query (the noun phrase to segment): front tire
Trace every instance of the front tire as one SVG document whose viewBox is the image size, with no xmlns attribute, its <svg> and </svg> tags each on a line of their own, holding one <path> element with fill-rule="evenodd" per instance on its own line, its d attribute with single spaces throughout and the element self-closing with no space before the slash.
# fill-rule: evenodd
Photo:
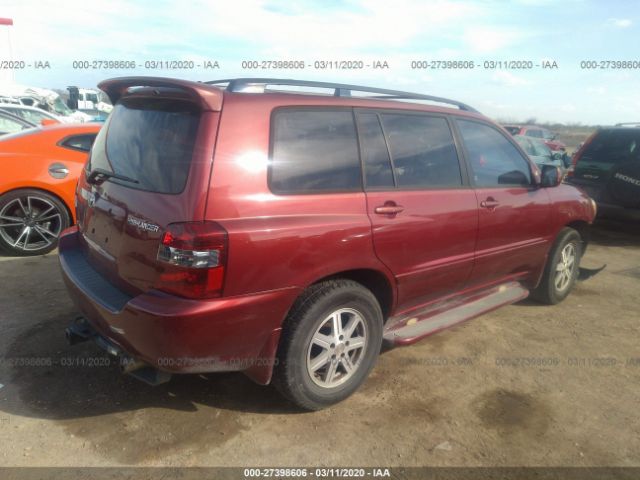
<svg viewBox="0 0 640 480">
<path fill-rule="evenodd" d="M 274 371 L 273 383 L 280 393 L 300 407 L 307 410 L 319 410 L 347 398 L 362 384 L 375 364 L 381 347 L 383 318 L 381 308 L 374 295 L 359 283 L 349 280 L 331 280 L 314 285 L 307 290 L 295 304 L 283 327 L 278 354 L 278 363 Z"/>
<path fill-rule="evenodd" d="M 0 249 L 8 254 L 16 256 L 39 255 L 47 253 L 56 248 L 60 233 L 71 224 L 71 220 L 66 208 L 62 202 L 47 192 L 33 189 L 20 189 L 5 194 L 0 197 Z"/>
<path fill-rule="evenodd" d="M 542 303 L 553 305 L 557 304 L 566 298 L 573 288 L 577 279 L 579 272 L 579 265 L 582 254 L 582 239 L 579 233 L 574 229 L 567 227 L 560 232 L 549 255 L 542 278 L 539 285 L 531 294 L 532 298 Z"/>
</svg>

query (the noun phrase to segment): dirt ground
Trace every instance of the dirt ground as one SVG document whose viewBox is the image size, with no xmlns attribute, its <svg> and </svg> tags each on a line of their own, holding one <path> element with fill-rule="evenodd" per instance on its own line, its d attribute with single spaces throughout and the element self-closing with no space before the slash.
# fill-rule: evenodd
<svg viewBox="0 0 640 480">
<path fill-rule="evenodd" d="M 0 401 L 0 466 L 111 466 L 116 465 L 231 466 L 640 466 L 640 360 L 638 295 L 640 291 L 640 228 L 613 223 L 602 223 L 595 228 L 592 242 L 582 264 L 592 268 L 607 264 L 606 270 L 578 285 L 572 295 L 560 305 L 548 308 L 526 300 L 428 338 L 417 345 L 385 352 L 364 387 L 344 403 L 317 413 L 300 413 L 284 402 L 271 387 L 259 387 L 240 374 L 177 376 L 169 383 L 154 389 L 120 374 L 116 365 L 86 366 L 87 361 L 102 362 L 108 357 L 90 343 L 69 347 L 62 332 L 75 313 L 59 275 L 56 254 L 33 258 L 0 258 Z"/>
</svg>

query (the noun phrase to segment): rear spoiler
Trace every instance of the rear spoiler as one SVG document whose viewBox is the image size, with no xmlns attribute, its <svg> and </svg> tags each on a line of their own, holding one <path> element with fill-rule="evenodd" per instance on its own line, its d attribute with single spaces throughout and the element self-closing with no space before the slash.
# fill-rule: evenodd
<svg viewBox="0 0 640 480">
<path fill-rule="evenodd" d="M 203 110 L 220 111 L 222 107 L 223 97 L 223 91 L 219 88 L 213 87 L 202 83 L 169 78 L 139 76 L 141 77 L 122 77 L 105 80 L 99 83 L 97 86 L 107 94 L 114 105 L 122 97 L 127 94 L 128 89 L 132 87 L 148 87 L 169 88 L 182 90 L 196 102 Z"/>
</svg>

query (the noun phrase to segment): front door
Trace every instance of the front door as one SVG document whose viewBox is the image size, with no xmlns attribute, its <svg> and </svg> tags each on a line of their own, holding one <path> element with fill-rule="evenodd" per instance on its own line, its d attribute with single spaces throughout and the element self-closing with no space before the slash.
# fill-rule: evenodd
<svg viewBox="0 0 640 480">
<path fill-rule="evenodd" d="M 551 213 L 547 189 L 536 187 L 532 177 L 532 165 L 505 135 L 492 125 L 475 120 L 456 120 L 463 143 L 471 180 L 474 186 L 479 209 L 479 224 L 475 263 L 469 285 L 486 284 L 517 277 L 525 277 L 529 274 L 537 272 L 544 262 L 551 235 Z"/>
</svg>

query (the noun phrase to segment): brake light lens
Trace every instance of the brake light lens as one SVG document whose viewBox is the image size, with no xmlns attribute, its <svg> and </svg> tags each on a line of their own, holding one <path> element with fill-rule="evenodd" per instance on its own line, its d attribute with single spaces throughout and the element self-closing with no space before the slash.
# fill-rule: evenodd
<svg viewBox="0 0 640 480">
<path fill-rule="evenodd" d="M 593 132 L 595 133 L 591 134 L 578 150 L 573 155 L 571 160 L 571 164 L 568 169 L 566 173 L 566 177 L 573 177 L 577 164 L 579 160 L 583 153 L 596 136 L 597 132 Z"/>
<path fill-rule="evenodd" d="M 161 266 L 161 271 L 156 286 L 157 290 L 188 298 L 215 298 L 221 295 L 224 280 L 228 246 L 228 236 L 226 230 L 215 222 L 189 222 L 183 223 L 170 224 L 163 235 L 158 250 L 157 258 Z"/>
</svg>

